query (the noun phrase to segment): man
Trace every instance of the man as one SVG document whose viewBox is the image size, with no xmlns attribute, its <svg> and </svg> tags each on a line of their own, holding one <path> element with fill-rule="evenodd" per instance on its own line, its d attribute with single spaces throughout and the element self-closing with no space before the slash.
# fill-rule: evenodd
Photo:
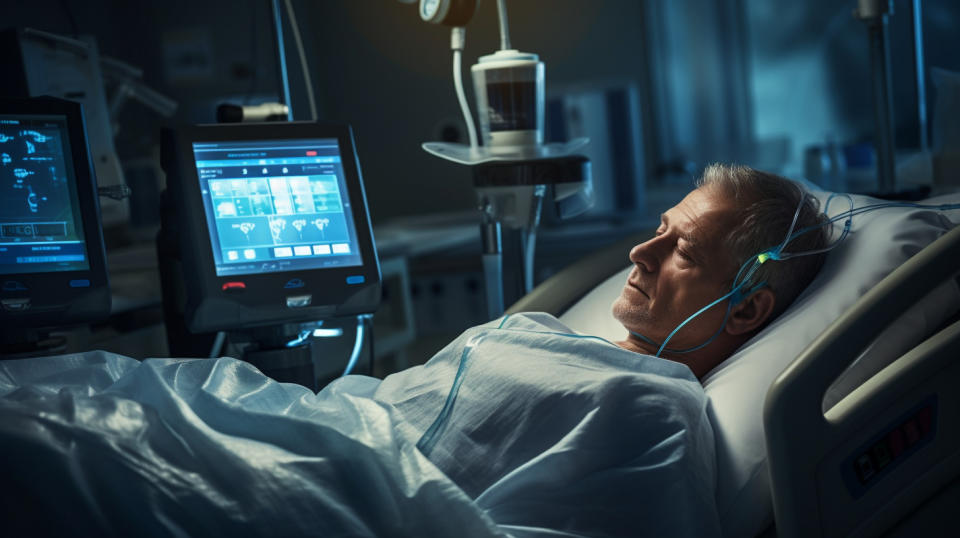
<svg viewBox="0 0 960 538">
<path fill-rule="evenodd" d="M 676 327 L 698 310 L 731 291 L 735 275 L 744 262 L 784 242 L 795 213 L 798 217 L 793 231 L 822 225 L 826 219 L 818 210 L 815 199 L 806 195 L 796 184 L 778 176 L 742 166 L 716 164 L 707 168 L 696 189 L 663 215 L 654 237 L 632 248 L 628 256 L 634 265 L 620 296 L 613 304 L 613 315 L 629 332 L 627 339 L 618 343 L 624 349 L 655 356 L 660 345 Z M 787 308 L 814 277 L 822 264 L 824 255 L 817 254 L 763 263 L 743 291 L 748 292 L 756 283 L 766 283 L 733 305 L 724 321 L 728 298 L 690 321 L 668 343 L 667 350 L 686 350 L 710 341 L 708 345 L 687 353 L 665 351 L 663 357 L 685 363 L 699 380 Z M 785 246 L 784 252 L 810 252 L 826 246 L 827 226 L 822 226 L 802 235 Z"/>
<path fill-rule="evenodd" d="M 629 257 L 634 266 L 619 298 L 613 304 L 613 314 L 630 333 L 615 345 L 598 338 L 577 334 L 547 314 L 518 314 L 470 329 L 422 366 L 389 376 L 377 387 L 374 397 L 402 415 L 408 439 L 502 528 L 516 535 L 561 533 L 591 535 L 710 536 L 719 533 L 720 524 L 714 500 L 715 472 L 714 440 L 700 379 L 786 308 L 815 275 L 824 258 L 821 254 L 764 262 L 751 278 L 742 298 L 728 309 L 728 298 L 694 318 L 669 340 L 668 350 L 698 349 L 686 353 L 667 351 L 655 358 L 661 343 L 689 316 L 732 291 L 738 270 L 746 261 L 783 244 L 796 213 L 795 230 L 815 228 L 785 245 L 783 253 L 800 253 L 822 249 L 826 235 L 816 201 L 789 180 L 741 166 L 713 165 L 706 170 L 696 189 L 664 214 L 654 237 L 630 250 Z"/>
</svg>

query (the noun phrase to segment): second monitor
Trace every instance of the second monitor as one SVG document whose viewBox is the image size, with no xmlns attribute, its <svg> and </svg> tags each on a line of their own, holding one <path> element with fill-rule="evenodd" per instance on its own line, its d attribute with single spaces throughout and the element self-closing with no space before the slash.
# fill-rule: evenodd
<svg viewBox="0 0 960 538">
<path fill-rule="evenodd" d="M 380 299 L 380 274 L 359 167 L 349 126 L 312 123 L 272 123 L 241 125 L 203 125 L 166 132 L 162 158 L 168 175 L 169 201 L 175 209 L 184 284 L 184 318 L 191 332 L 230 330 L 279 323 L 315 320 L 374 311 Z"/>
</svg>

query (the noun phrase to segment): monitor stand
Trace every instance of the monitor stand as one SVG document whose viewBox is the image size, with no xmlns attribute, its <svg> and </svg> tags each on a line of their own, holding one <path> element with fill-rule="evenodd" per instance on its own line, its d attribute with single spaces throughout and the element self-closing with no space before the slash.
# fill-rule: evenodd
<svg viewBox="0 0 960 538">
<path fill-rule="evenodd" d="M 297 340 L 299 324 L 284 324 L 245 330 L 241 332 L 231 332 L 229 340 L 234 343 L 248 343 L 243 350 L 242 360 L 251 363 L 267 376 L 279 382 L 296 383 L 317 391 L 317 382 L 312 355 L 312 346 L 310 338 L 294 344 Z"/>
</svg>

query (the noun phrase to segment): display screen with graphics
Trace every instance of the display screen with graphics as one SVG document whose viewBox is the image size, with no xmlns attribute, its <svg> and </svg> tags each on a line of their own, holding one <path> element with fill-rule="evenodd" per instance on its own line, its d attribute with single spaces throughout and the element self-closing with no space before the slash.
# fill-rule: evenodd
<svg viewBox="0 0 960 538">
<path fill-rule="evenodd" d="M 318 139 L 204 142 L 192 143 L 217 276 L 243 275 L 362 265 L 350 200 L 347 191 L 339 146 L 336 138 Z"/>
<path fill-rule="evenodd" d="M 76 181 L 67 131 L 67 117 L 55 115 L 18 115 L 0 114 L 0 274 L 18 274 L 86 270 L 90 268 L 82 224 Z"/>
</svg>

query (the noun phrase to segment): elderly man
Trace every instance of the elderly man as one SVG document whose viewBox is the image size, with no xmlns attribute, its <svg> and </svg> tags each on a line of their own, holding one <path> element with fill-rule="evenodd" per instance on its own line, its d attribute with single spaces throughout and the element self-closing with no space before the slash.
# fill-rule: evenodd
<svg viewBox="0 0 960 538">
<path fill-rule="evenodd" d="M 559 533 L 598 535 L 704 536 L 718 534 L 719 524 L 713 497 L 715 477 L 712 429 L 706 416 L 706 398 L 698 381 L 786 308 L 814 277 L 823 261 L 823 254 L 763 262 L 742 289 L 743 296 L 720 301 L 677 330 L 660 358 L 654 356 L 666 338 L 691 315 L 732 291 L 739 268 L 748 260 L 783 245 L 789 230 L 812 229 L 784 246 L 783 252 L 800 253 L 822 249 L 826 236 L 816 201 L 789 180 L 741 166 L 709 166 L 693 192 L 664 214 L 653 238 L 632 248 L 628 256 L 634 266 L 612 312 L 628 331 L 628 337 L 615 345 L 598 338 L 577 334 L 547 314 L 516 314 L 467 331 L 424 365 L 387 377 L 376 390 L 375 397 L 401 413 L 411 441 L 504 528 L 517 535 Z"/>
<path fill-rule="evenodd" d="M 613 304 L 613 314 L 629 332 L 627 339 L 617 344 L 628 350 L 653 355 L 672 330 L 698 310 L 731 290 L 736 272 L 745 261 L 784 242 L 793 218 L 797 214 L 796 230 L 823 225 L 825 217 L 818 210 L 815 199 L 808 196 L 794 183 L 774 175 L 742 166 L 713 165 L 707 168 L 696 189 L 664 214 L 653 238 L 634 247 L 628 255 L 634 266 L 621 295 Z M 814 277 L 822 264 L 824 255 L 819 254 L 763 264 L 750 281 L 764 284 L 732 306 L 725 316 L 727 300 L 696 317 L 673 337 L 664 356 L 686 364 L 700 379 L 787 308 Z M 822 249 L 826 243 L 826 227 L 818 227 L 785 245 L 785 252 L 808 252 Z M 694 348 L 708 341 L 718 331 L 717 337 L 706 346 L 687 353 L 669 352 Z"/>
</svg>

